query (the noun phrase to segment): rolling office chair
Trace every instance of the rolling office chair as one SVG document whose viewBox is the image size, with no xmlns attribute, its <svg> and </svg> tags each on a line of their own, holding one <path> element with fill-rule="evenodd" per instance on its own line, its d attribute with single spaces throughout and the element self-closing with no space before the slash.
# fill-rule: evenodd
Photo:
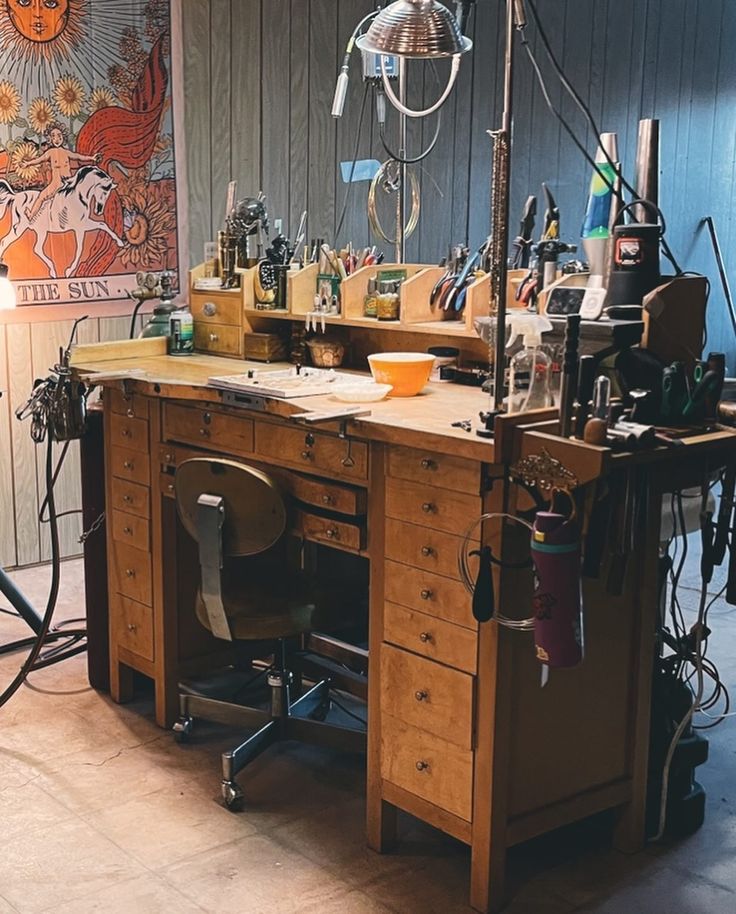
<svg viewBox="0 0 736 914">
<path fill-rule="evenodd" d="M 267 672 L 271 706 L 266 710 L 248 707 L 180 689 L 180 720 L 173 726 L 177 740 L 184 740 L 191 733 L 194 717 L 256 730 L 235 748 L 222 754 L 222 795 L 227 808 L 241 809 L 244 796 L 234 778 L 244 767 L 276 741 L 290 739 L 357 752 L 365 752 L 366 731 L 324 721 L 329 705 L 330 679 L 323 679 L 292 703 L 290 692 L 294 672 L 288 668 L 286 641 L 315 631 L 334 631 L 350 623 L 350 601 L 340 589 L 325 587 L 301 571 L 286 571 L 288 511 L 284 495 L 275 481 L 258 469 L 224 458 L 195 458 L 183 462 L 177 469 L 175 480 L 176 503 L 183 526 L 198 544 L 202 581 L 196 597 L 196 613 L 201 623 L 217 638 L 235 642 L 277 642 L 273 665 Z"/>
</svg>

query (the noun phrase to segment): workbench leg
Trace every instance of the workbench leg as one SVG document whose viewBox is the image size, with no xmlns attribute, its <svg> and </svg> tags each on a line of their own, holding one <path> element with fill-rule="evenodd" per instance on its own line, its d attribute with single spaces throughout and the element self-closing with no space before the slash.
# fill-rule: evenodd
<svg viewBox="0 0 736 914">
<path fill-rule="evenodd" d="M 124 703 L 133 699 L 133 679 L 134 673 L 133 669 L 121 662 L 113 655 L 110 666 L 110 693 L 113 700 L 117 703 Z"/>
<path fill-rule="evenodd" d="M 391 850 L 397 844 L 397 808 L 391 804 L 381 799 L 372 802 L 369 796 L 367 811 L 367 841 L 370 848 L 379 853 L 384 853 Z"/>
<path fill-rule="evenodd" d="M 474 844 L 471 850 L 471 874 L 470 903 L 473 908 L 483 914 L 494 914 L 502 909 L 505 899 L 505 884 L 506 846 L 504 840 L 491 838 L 490 843 Z"/>
<path fill-rule="evenodd" d="M 172 682 L 171 677 L 165 676 L 155 680 L 155 718 L 158 725 L 163 728 L 170 729 L 179 716 L 179 690 L 176 678 Z"/>
</svg>

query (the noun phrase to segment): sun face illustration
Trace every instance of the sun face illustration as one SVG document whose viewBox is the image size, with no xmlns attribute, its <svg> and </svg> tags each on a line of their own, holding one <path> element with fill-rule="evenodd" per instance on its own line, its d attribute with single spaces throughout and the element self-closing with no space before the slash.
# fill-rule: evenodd
<svg viewBox="0 0 736 914">
<path fill-rule="evenodd" d="M 85 33 L 85 19 L 87 12 L 87 0 L 0 0 L 0 44 L 33 62 L 48 61 L 57 55 L 67 56 L 78 46 Z"/>
<path fill-rule="evenodd" d="M 69 0 L 6 0 L 8 12 L 12 24 L 20 34 L 32 41 L 43 43 L 54 40 L 66 29 L 69 22 Z"/>
</svg>

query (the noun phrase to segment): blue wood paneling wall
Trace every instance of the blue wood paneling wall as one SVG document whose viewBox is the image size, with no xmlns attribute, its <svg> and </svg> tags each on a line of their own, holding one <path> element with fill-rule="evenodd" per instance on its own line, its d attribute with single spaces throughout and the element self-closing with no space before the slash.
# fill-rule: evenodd
<svg viewBox="0 0 736 914">
<path fill-rule="evenodd" d="M 238 177 L 242 196 L 262 188 L 269 194 L 271 214 L 294 228 L 303 207 L 310 210 L 309 234 L 332 238 L 344 195 L 338 162 L 351 159 L 363 92 L 355 59 L 345 117 L 336 124 L 329 116 L 334 80 L 348 34 L 358 19 L 373 7 L 371 0 L 184 0 L 185 66 L 190 184 L 191 249 L 194 263 L 201 259 L 201 244 L 220 227 L 226 177 Z M 732 284 L 736 287 L 736 229 L 734 225 L 736 137 L 736 0 L 536 0 L 538 11 L 568 77 L 589 104 L 603 131 L 617 131 L 624 170 L 632 182 L 638 121 L 645 116 L 661 120 L 661 204 L 667 218 L 669 242 L 684 269 L 708 273 L 714 283 L 708 318 L 708 347 L 728 352 L 730 373 L 736 374 L 736 346 L 702 216 L 714 216 Z M 499 0 L 478 0 L 471 26 L 475 50 L 463 62 L 458 86 L 446 107 L 439 143 L 420 171 L 424 215 L 407 251 L 409 258 L 435 262 L 455 240 L 478 246 L 488 232 L 490 144 L 485 130 L 499 126 L 504 4 Z M 514 222 L 527 193 L 541 193 L 541 181 L 548 181 L 561 207 L 564 239 L 578 240 L 591 171 L 546 107 L 524 54 L 517 55 L 511 210 Z M 530 23 L 529 40 L 541 59 L 553 100 L 592 154 L 596 144 L 582 115 L 555 80 Z M 369 242 L 365 206 L 366 185 L 358 184 L 349 206 L 341 241 Z M 416 105 L 436 95 L 435 79 L 418 64 L 411 64 L 410 101 Z M 370 104 L 364 120 L 359 156 L 384 159 Z M 409 144 L 414 151 L 429 140 L 434 124 L 411 123 Z"/>
</svg>

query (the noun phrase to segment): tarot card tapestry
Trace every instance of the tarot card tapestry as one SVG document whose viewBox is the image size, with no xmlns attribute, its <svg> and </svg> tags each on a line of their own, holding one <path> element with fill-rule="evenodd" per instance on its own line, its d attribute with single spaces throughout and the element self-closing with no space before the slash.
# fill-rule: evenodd
<svg viewBox="0 0 736 914">
<path fill-rule="evenodd" d="M 137 271 L 178 270 L 176 194 L 171 84 L 171 36 L 169 0 L 0 0 L 0 258 L 7 263 L 20 306 L 122 298 L 135 286 Z"/>
</svg>

